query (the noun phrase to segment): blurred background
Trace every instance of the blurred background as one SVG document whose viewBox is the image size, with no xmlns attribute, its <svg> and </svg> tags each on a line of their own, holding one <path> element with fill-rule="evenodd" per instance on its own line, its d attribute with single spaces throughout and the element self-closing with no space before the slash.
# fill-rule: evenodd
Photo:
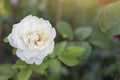
<svg viewBox="0 0 120 80">
<path fill-rule="evenodd" d="M 11 29 L 13 24 L 17 23 L 26 16 L 29 15 L 34 15 L 40 17 L 41 17 L 50 21 L 55 28 L 58 21 L 63 20 L 67 22 L 71 25 L 73 30 L 74 30 L 78 27 L 83 26 L 90 26 L 94 28 L 98 29 L 98 16 L 103 8 L 104 7 L 109 4 L 119 0 L 0 0 L 0 63 L 1 65 L 5 63 L 15 63 L 16 59 L 17 59 L 15 55 L 14 56 L 15 50 L 7 43 L 3 43 L 6 41 L 5 36 L 6 38 L 11 31 Z M 86 44 L 88 47 L 90 55 L 87 59 L 83 60 L 80 64 L 72 68 L 63 65 L 63 68 L 60 73 L 47 75 L 47 74 L 38 76 L 37 74 L 33 74 L 31 78 L 31 80 L 120 80 L 120 73 L 118 68 L 118 64 L 116 56 L 113 50 L 111 51 L 107 51 L 100 48 L 96 48 L 94 49 L 90 47 L 93 45 L 88 45 Z M 58 42 L 62 40 L 64 40 L 60 38 L 62 37 L 58 35 L 57 39 L 54 41 Z M 118 53 L 117 53 L 118 55 L 120 54 Z"/>
</svg>

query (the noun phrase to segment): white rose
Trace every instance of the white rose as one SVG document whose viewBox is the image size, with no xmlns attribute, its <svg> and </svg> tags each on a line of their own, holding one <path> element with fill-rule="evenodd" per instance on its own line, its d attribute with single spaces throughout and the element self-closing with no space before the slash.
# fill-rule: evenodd
<svg viewBox="0 0 120 80">
<path fill-rule="evenodd" d="M 19 22 L 21 23 L 15 24 L 13 26 L 12 32 L 8 37 L 8 39 L 10 43 L 10 45 L 16 48 L 17 48 L 17 49 L 16 53 L 19 58 L 29 64 L 33 64 L 34 63 L 38 65 L 41 64 L 44 59 L 48 54 L 52 53 L 52 52 L 54 48 L 54 39 L 56 35 L 56 32 L 54 28 L 53 29 L 50 23 L 48 23 L 50 22 L 41 18 L 36 17 L 31 15 L 28 16 L 24 18 L 24 19 Z"/>
</svg>

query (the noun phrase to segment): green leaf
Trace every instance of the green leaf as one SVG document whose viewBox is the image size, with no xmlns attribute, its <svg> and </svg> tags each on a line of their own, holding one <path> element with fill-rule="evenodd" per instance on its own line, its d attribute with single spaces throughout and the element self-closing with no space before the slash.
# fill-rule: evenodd
<svg viewBox="0 0 120 80">
<path fill-rule="evenodd" d="M 85 50 L 83 47 L 77 46 L 72 46 L 68 47 L 66 50 L 65 49 L 63 53 L 59 55 L 58 59 L 64 63 L 65 64 L 69 66 L 74 66 L 78 64 L 79 63 L 78 56 L 79 58 L 82 54 L 83 56 L 83 54 Z"/>
<path fill-rule="evenodd" d="M 1 74 L 0 75 L 0 80 L 9 80 L 12 76 L 13 75 Z"/>
<path fill-rule="evenodd" d="M 88 57 L 90 54 L 92 50 L 92 49 L 91 45 L 87 42 L 81 42 L 80 45 L 81 47 L 85 48 L 85 52 L 83 53 L 85 53 L 85 57 Z"/>
<path fill-rule="evenodd" d="M 91 43 L 95 46 L 100 47 L 100 48 L 108 50 L 112 48 L 112 42 L 110 38 L 105 34 L 99 31 L 95 33 L 91 36 L 89 42 L 90 40 L 90 44 Z"/>
<path fill-rule="evenodd" d="M 7 37 L 5 37 L 3 41 L 5 42 L 3 43 L 8 43 L 9 42 Z"/>
<path fill-rule="evenodd" d="M 72 46 L 68 47 L 64 52 L 66 53 L 66 55 L 74 56 L 72 57 L 78 57 L 84 54 L 85 50 L 85 48 L 78 46 Z"/>
<path fill-rule="evenodd" d="M 62 53 L 67 45 L 67 42 L 65 41 L 61 42 L 56 44 L 56 45 L 53 53 L 59 55 Z"/>
<path fill-rule="evenodd" d="M 10 79 L 10 78 L 15 76 L 18 72 L 17 70 L 12 68 L 12 64 L 3 64 L 1 65 L 0 66 L 0 80 L 6 80 Z"/>
<path fill-rule="evenodd" d="M 63 38 L 69 38 L 67 39 L 72 40 L 74 37 L 73 31 L 71 27 L 68 23 L 64 21 L 60 21 L 59 23 L 58 21 L 56 28 L 57 26 L 57 31 L 61 34 Z"/>
<path fill-rule="evenodd" d="M 57 60 L 57 59 L 53 59 L 49 61 L 49 67 L 55 72 L 56 72 L 60 71 L 61 67 L 61 65 L 60 61 Z"/>
<path fill-rule="evenodd" d="M 28 68 L 23 68 L 25 69 L 22 69 L 18 75 L 18 80 L 29 80 L 30 77 L 32 73 L 32 69 Z"/>
<path fill-rule="evenodd" d="M 88 56 L 89 56 L 92 50 L 92 48 L 91 45 L 87 41 L 83 41 L 81 42 L 79 41 L 79 42 L 69 42 L 68 46 L 73 46 L 75 45 L 80 47 L 83 48 L 83 53 L 81 52 L 82 57 L 84 57 L 84 58 L 88 58 Z M 84 54 L 83 53 L 84 53 Z M 83 54 L 83 55 L 82 54 Z"/>
<path fill-rule="evenodd" d="M 58 59 L 68 66 L 74 66 L 78 64 L 79 62 L 80 61 L 76 58 L 69 55 L 60 55 L 58 58 Z M 66 54 L 66 53 L 65 52 L 65 54 Z"/>
<path fill-rule="evenodd" d="M 75 30 L 76 36 L 80 39 L 78 40 L 83 40 L 87 38 L 91 35 L 92 31 L 92 28 L 90 27 L 80 27 Z"/>
<path fill-rule="evenodd" d="M 34 65 L 36 64 L 32 65 L 32 67 L 33 71 L 38 72 L 36 73 L 44 74 L 45 70 L 48 66 L 47 62 L 43 62 L 43 63 L 39 65 Z"/>
<path fill-rule="evenodd" d="M 52 58 L 53 58 L 57 55 L 60 55 L 64 50 L 67 45 L 67 42 L 66 41 L 62 41 L 62 42 L 57 43 L 55 46 L 53 53 L 48 56 Z"/>
<path fill-rule="evenodd" d="M 120 1 L 119 1 L 112 3 L 106 6 L 103 10 L 100 16 L 100 21 L 99 19 L 100 25 L 101 30 L 105 32 L 110 34 L 111 35 L 116 35 L 120 34 Z"/>
<path fill-rule="evenodd" d="M 19 69 L 24 68 L 28 67 L 28 63 L 27 65 L 24 61 L 18 60 L 16 62 L 12 67 L 15 68 L 21 68 Z"/>
</svg>

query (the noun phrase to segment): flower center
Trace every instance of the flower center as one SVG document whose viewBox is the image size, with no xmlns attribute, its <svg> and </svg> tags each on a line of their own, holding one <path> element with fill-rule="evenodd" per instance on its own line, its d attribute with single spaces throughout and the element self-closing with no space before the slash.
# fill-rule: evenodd
<svg viewBox="0 0 120 80">
<path fill-rule="evenodd" d="M 40 39 L 39 35 L 35 33 L 33 34 L 31 34 L 28 40 L 29 40 L 30 43 L 34 43 L 33 42 L 35 43 L 39 41 Z"/>
<path fill-rule="evenodd" d="M 43 39 L 43 34 L 41 33 L 35 32 L 37 33 L 30 33 L 24 36 L 23 35 L 23 40 L 27 46 L 32 45 L 38 45 L 40 41 L 41 42 Z"/>
</svg>

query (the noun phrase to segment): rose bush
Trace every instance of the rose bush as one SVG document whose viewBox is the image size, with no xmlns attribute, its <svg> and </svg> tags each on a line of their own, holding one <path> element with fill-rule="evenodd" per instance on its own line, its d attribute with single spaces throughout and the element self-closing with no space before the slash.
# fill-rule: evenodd
<svg viewBox="0 0 120 80">
<path fill-rule="evenodd" d="M 24 18 L 24 19 L 19 22 L 21 23 L 14 24 L 13 27 L 11 34 L 8 37 L 8 38 L 10 45 L 16 48 L 17 48 L 17 49 L 16 53 L 19 58 L 29 64 L 33 64 L 34 63 L 38 65 L 41 64 L 44 59 L 48 54 L 52 53 L 54 46 L 54 39 L 56 35 L 56 32 L 54 28 L 51 27 L 53 26 L 49 23 L 50 22 L 41 18 L 36 17 L 31 15 L 28 16 Z"/>
<path fill-rule="evenodd" d="M 1 12 L 0 17 L 0 26 L 1 24 L 0 31 L 0 80 L 116 80 L 120 79 L 120 40 L 119 38 L 120 34 L 120 14 L 119 16 L 120 10 L 120 1 L 114 0 L 119 2 L 110 3 L 108 2 L 101 3 L 101 0 L 92 0 L 88 3 L 89 0 L 85 0 L 81 1 L 75 0 L 64 1 L 58 0 L 15 0 L 18 1 L 16 5 L 10 0 L 0 0 L 0 6 L 3 12 Z M 34 16 L 40 16 L 50 21 L 55 28 L 57 32 L 57 37 L 55 45 L 54 47 L 54 39 L 53 35 L 54 28 L 48 27 L 47 20 L 40 19 Z M 11 25 L 15 24 L 12 31 L 13 32 L 9 35 L 11 29 Z M 29 14 L 36 15 L 31 17 L 31 15 L 24 19 L 22 18 Z M 13 48 L 12 49 L 8 43 L 8 39 Z M 16 22 L 20 22 L 21 23 L 16 24 Z M 17 56 L 21 58 L 16 59 Z M 19 20 L 23 19 L 21 22 Z M 53 47 L 55 49 L 52 51 Z M 17 54 L 15 53 L 17 49 Z M 40 64 L 41 65 L 35 65 Z M 10 37 L 5 37 L 8 36 Z"/>
</svg>

